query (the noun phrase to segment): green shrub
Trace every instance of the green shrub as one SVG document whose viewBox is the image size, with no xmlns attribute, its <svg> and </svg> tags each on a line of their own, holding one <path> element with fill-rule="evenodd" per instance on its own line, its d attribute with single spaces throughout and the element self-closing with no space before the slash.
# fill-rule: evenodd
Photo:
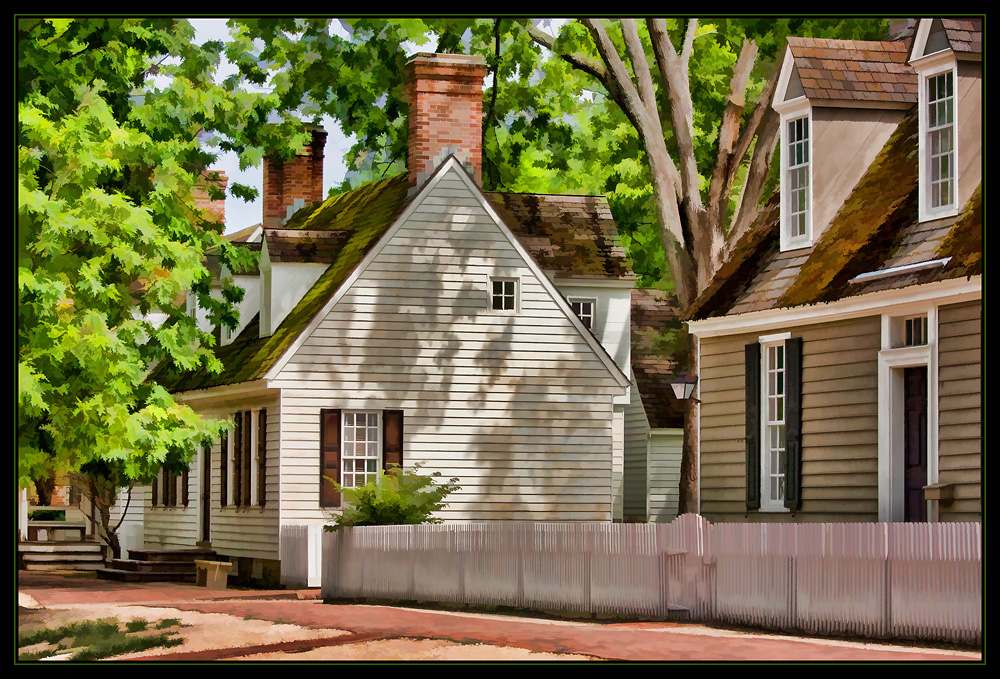
<svg viewBox="0 0 1000 679">
<path fill-rule="evenodd" d="M 65 510 L 37 510 L 29 512 L 28 519 L 32 521 L 65 521 Z"/>
<path fill-rule="evenodd" d="M 433 513 L 447 506 L 443 499 L 461 486 L 455 485 L 458 479 L 454 478 L 448 483 L 437 485 L 433 478 L 441 476 L 439 471 L 428 476 L 417 473 L 421 465 L 417 463 L 410 469 L 393 468 L 388 471 L 383 470 L 374 480 L 361 487 L 344 488 L 331 479 L 342 496 L 343 513 L 331 517 L 333 523 L 323 527 L 327 531 L 335 531 L 346 527 L 388 525 L 407 525 L 427 523 L 442 523 L 441 519 L 432 517 Z"/>
</svg>

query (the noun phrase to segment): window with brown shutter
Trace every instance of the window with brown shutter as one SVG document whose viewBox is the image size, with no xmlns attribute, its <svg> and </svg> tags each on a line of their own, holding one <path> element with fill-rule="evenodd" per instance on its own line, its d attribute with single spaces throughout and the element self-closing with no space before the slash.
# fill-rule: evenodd
<svg viewBox="0 0 1000 679">
<path fill-rule="evenodd" d="M 225 507 L 228 503 L 228 459 L 229 455 L 228 434 L 228 430 L 224 430 L 222 435 L 221 442 L 220 467 L 220 507 Z"/>
<path fill-rule="evenodd" d="M 403 464 L 403 410 L 385 410 L 383 414 L 383 467 L 384 471 L 390 471 L 394 468 L 401 468 Z"/>
<path fill-rule="evenodd" d="M 332 481 L 339 482 L 340 477 L 341 419 L 341 411 L 337 409 L 324 409 L 320 411 L 321 416 L 320 429 L 320 507 L 341 507 L 341 495 L 336 489 Z"/>
<path fill-rule="evenodd" d="M 232 506 L 242 506 L 243 502 L 242 497 L 242 485 L 241 464 L 243 456 L 243 414 L 241 410 L 240 412 L 235 413 L 235 427 L 233 443 L 233 480 L 232 489 L 233 493 Z"/>
<path fill-rule="evenodd" d="M 267 413 L 266 409 L 260 409 L 258 416 L 258 435 L 257 439 L 258 445 L 258 471 L 257 475 L 258 483 L 258 505 L 264 508 L 266 499 L 266 431 Z"/>
<path fill-rule="evenodd" d="M 168 499 L 168 505 L 174 508 L 177 504 L 177 490 L 176 475 L 171 472 L 167 471 L 166 476 L 167 490 L 165 491 L 165 495 Z"/>
<path fill-rule="evenodd" d="M 251 411 L 244 411 L 243 442 L 241 464 L 241 476 L 243 485 L 241 495 L 241 506 L 247 506 L 251 505 L 251 479 L 252 457 L 253 453 L 251 436 L 252 430 L 252 426 Z"/>
</svg>

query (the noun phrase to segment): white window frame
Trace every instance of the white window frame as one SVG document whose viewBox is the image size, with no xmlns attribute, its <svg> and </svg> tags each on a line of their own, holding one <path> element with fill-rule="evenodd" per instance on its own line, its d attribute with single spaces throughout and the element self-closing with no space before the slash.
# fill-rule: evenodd
<svg viewBox="0 0 1000 679">
<path fill-rule="evenodd" d="M 378 474 L 382 467 L 382 421 L 381 412 L 373 410 L 343 410 L 341 417 L 341 453 L 339 477 L 339 484 L 345 488 L 360 487 L 365 483 L 357 484 L 353 468 L 350 472 L 346 471 L 346 461 L 351 460 L 375 460 L 374 471 L 368 471 L 368 464 L 364 473 L 366 483 L 369 476 Z M 348 440 L 348 415 L 363 415 L 367 418 L 364 427 L 366 431 L 374 429 L 376 437 L 373 441 L 366 436 L 366 453 L 372 453 L 367 449 L 370 442 L 374 444 L 374 455 L 368 454 L 361 456 L 355 455 L 353 448 L 350 455 L 347 454 L 347 444 L 358 442 L 356 436 Z M 351 484 L 345 484 L 345 476 L 348 473 L 352 474 Z M 367 423 L 368 416 L 375 416 L 375 426 Z M 360 427 L 353 423 L 350 427 L 354 432 Z"/>
<path fill-rule="evenodd" d="M 773 107 L 780 115 L 779 143 L 780 147 L 780 194 L 781 198 L 780 217 L 781 228 L 780 237 L 780 251 L 809 247 L 813 246 L 813 217 L 815 209 L 813 198 L 814 176 L 813 170 L 815 163 L 816 151 L 814 142 L 815 136 L 811 105 L 805 95 L 786 102 L 775 103 Z M 800 119 L 806 119 L 809 132 L 807 136 L 809 160 L 806 165 L 808 178 L 806 223 L 804 234 L 791 237 L 789 171 L 791 166 L 788 141 L 788 124 Z"/>
<path fill-rule="evenodd" d="M 488 278 L 487 301 L 487 305 L 489 313 L 504 315 L 517 315 L 520 311 L 520 281 L 519 277 L 513 276 L 491 276 Z M 513 308 L 509 309 L 498 309 L 494 308 L 494 282 L 513 283 Z M 501 296 L 506 297 L 506 292 Z"/>
<path fill-rule="evenodd" d="M 596 332 L 597 308 L 597 299 L 593 297 L 568 297 L 567 300 L 572 309 L 572 304 L 590 304 L 591 306 L 589 317 L 590 321 L 589 328 L 583 319 L 583 315 L 574 311 L 574 313 L 581 322 L 592 332 Z"/>
<path fill-rule="evenodd" d="M 951 50 L 944 50 L 913 61 L 912 65 L 918 74 L 918 110 L 919 132 L 918 139 L 919 161 L 918 165 L 919 187 L 918 209 L 921 222 L 954 216 L 958 214 L 960 144 L 958 122 L 959 113 L 958 90 L 959 84 L 957 62 Z M 930 131 L 928 121 L 928 80 L 951 71 L 953 88 L 953 114 L 952 118 L 953 140 L 952 148 L 953 160 L 953 171 L 952 204 L 931 208 L 930 196 L 932 175 L 929 142 Z"/>
<path fill-rule="evenodd" d="M 787 359 L 786 340 L 791 338 L 791 333 L 779 333 L 781 334 L 758 337 L 761 348 L 761 386 L 760 395 L 761 399 L 760 462 L 760 512 L 786 512 L 790 511 L 784 505 L 784 492 L 778 500 L 771 497 L 770 488 L 770 478 L 772 474 L 771 455 L 772 450 L 770 433 L 770 427 L 775 426 L 782 427 L 784 445 L 787 446 L 787 384 L 786 380 L 787 370 Z M 781 388 L 781 417 L 772 422 L 770 416 L 769 399 L 780 397 L 777 393 L 771 394 L 769 372 L 771 367 L 769 358 L 770 350 L 777 347 L 782 347 Z M 787 469 L 784 475 L 787 481 Z M 785 453 L 782 448 L 782 458 Z"/>
</svg>

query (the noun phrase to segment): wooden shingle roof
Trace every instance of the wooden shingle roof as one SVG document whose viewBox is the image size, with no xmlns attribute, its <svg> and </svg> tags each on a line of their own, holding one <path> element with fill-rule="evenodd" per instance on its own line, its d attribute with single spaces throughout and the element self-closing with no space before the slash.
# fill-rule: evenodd
<svg viewBox="0 0 1000 679">
<path fill-rule="evenodd" d="M 835 100 L 850 101 L 917 103 L 917 75 L 907 63 L 909 41 L 863 41 L 789 37 L 788 45 L 806 97 L 812 101 Z"/>
<path fill-rule="evenodd" d="M 699 319 L 833 301 L 852 296 L 982 273 L 982 208 L 981 185 L 956 216 L 920 223 L 918 213 L 918 125 L 916 107 L 906 115 L 813 247 L 781 253 L 778 246 L 779 223 L 777 193 L 758 217 L 753 227 L 737 246 L 706 289 L 689 310 L 686 319 Z M 952 257 L 948 265 L 915 273 L 856 281 L 859 275 L 943 258 Z"/>
<path fill-rule="evenodd" d="M 982 18 L 941 18 L 941 23 L 952 49 L 957 53 L 982 54 Z"/>
<path fill-rule="evenodd" d="M 631 294 L 631 364 L 639 394 L 651 428 L 683 428 L 683 406 L 674 396 L 669 381 L 677 372 L 679 362 L 674 358 L 684 350 L 679 344 L 684 336 L 676 298 L 660 290 L 646 289 L 632 289 Z"/>
<path fill-rule="evenodd" d="M 636 279 L 623 246 L 605 196 L 577 196 L 517 193 L 486 193 L 484 194 L 513 233 L 543 269 L 564 277 L 591 278 Z"/>
</svg>

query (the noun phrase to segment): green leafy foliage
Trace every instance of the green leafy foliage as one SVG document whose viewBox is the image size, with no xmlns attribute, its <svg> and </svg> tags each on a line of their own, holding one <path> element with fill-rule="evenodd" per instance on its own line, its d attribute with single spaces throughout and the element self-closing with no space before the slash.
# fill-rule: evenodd
<svg viewBox="0 0 1000 679">
<path fill-rule="evenodd" d="M 247 93 L 237 77 L 220 86 L 214 82 L 222 44 L 193 44 L 194 30 L 187 21 L 169 18 L 21 19 L 17 23 L 18 169 L 18 217 L 17 230 L 18 484 L 84 469 L 97 463 L 120 483 L 151 478 L 170 457 L 184 464 L 203 439 L 217 436 L 226 423 L 202 418 L 145 377 L 150 366 L 167 358 L 184 367 L 219 370 L 212 333 L 201 331 L 186 311 L 185 294 L 193 294 L 213 324 L 234 327 L 238 321 L 233 305 L 243 293 L 230 287 L 213 297 L 205 256 L 211 253 L 234 272 L 252 264 L 253 254 L 232 246 L 222 237 L 223 225 L 198 207 L 196 196 L 223 197 L 209 168 L 219 150 L 235 150 L 246 164 L 258 161 L 266 148 L 288 153 L 287 145 L 301 142 L 301 122 L 277 115 L 278 122 L 267 122 L 280 105 L 272 96 Z M 246 193 L 245 187 L 230 185 L 234 194 Z"/>
<path fill-rule="evenodd" d="M 347 527 L 384 525 L 439 524 L 443 520 L 432 515 L 447 506 L 444 500 L 446 496 L 460 488 L 456 483 L 458 479 L 454 478 L 448 483 L 436 484 L 434 478 L 442 476 L 438 471 L 428 476 L 419 474 L 420 464 L 416 464 L 410 469 L 398 469 L 382 470 L 375 479 L 362 486 L 354 488 L 344 488 L 334 481 L 337 490 L 342 493 L 344 508 L 341 514 L 331 516 L 333 523 L 325 526 L 325 530 L 333 532 Z"/>
</svg>

